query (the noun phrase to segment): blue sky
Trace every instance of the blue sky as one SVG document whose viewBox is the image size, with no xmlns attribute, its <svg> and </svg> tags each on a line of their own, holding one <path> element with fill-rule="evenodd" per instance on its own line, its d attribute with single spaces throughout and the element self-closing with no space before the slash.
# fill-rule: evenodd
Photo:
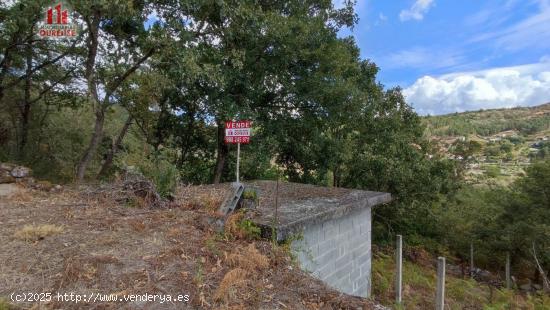
<svg viewBox="0 0 550 310">
<path fill-rule="evenodd" d="M 550 101 L 550 0 L 461 0 L 357 0 L 356 11 L 361 21 L 352 31 L 343 31 L 341 35 L 352 34 L 361 48 L 362 57 L 373 60 L 381 69 L 379 79 L 386 87 L 401 86 L 408 101 L 422 114 L 438 114 L 490 108 L 537 105 Z"/>
</svg>

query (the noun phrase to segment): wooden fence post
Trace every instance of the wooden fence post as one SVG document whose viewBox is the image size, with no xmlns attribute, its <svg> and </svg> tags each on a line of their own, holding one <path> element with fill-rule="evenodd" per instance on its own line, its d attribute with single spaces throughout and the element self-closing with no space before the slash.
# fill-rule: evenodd
<svg viewBox="0 0 550 310">
<path fill-rule="evenodd" d="M 438 310 L 444 310 L 445 282 L 445 257 L 438 257 L 437 272 L 437 281 L 436 296 L 435 309 Z"/>
</svg>

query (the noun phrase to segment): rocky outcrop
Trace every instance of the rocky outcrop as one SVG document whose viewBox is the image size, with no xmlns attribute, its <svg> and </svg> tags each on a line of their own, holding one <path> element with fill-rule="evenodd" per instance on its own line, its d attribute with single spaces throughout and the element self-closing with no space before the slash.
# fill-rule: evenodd
<svg viewBox="0 0 550 310">
<path fill-rule="evenodd" d="M 31 176 L 31 169 L 26 167 L 8 163 L 0 163 L 0 184 L 11 183 L 15 183 L 26 182 L 31 181 L 31 184 L 34 180 Z"/>
<path fill-rule="evenodd" d="M 45 191 L 54 191 L 62 189 L 60 185 L 55 185 L 47 181 L 36 181 L 32 176 L 32 170 L 27 167 L 9 163 L 0 163 L 0 184 L 6 184 L 17 183 L 31 188 L 40 190 Z"/>
</svg>

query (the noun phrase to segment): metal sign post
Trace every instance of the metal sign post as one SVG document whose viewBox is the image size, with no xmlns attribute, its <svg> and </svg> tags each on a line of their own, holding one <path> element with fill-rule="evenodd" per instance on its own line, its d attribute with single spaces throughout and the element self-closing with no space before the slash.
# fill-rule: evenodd
<svg viewBox="0 0 550 310">
<path fill-rule="evenodd" d="M 236 182 L 239 183 L 240 183 L 239 177 L 239 173 L 240 157 L 240 143 L 237 143 L 237 158 L 236 175 Z"/>
<path fill-rule="evenodd" d="M 244 120 L 240 121 L 227 121 L 225 124 L 225 144 L 237 144 L 237 157 L 236 176 L 236 180 L 237 184 L 240 183 L 239 168 L 240 170 L 240 147 L 241 143 L 247 144 L 250 143 L 251 127 L 251 122 L 248 120 Z"/>
</svg>

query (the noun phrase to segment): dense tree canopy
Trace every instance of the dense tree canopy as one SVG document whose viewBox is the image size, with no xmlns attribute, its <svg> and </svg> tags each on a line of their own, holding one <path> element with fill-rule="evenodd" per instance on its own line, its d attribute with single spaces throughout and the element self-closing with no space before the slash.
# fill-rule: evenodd
<svg viewBox="0 0 550 310">
<path fill-rule="evenodd" d="M 122 171 L 134 167 L 153 179 L 163 194 L 168 194 L 176 183 L 204 183 L 233 181 L 235 148 L 224 143 L 224 121 L 231 119 L 250 119 L 254 123 L 252 143 L 242 147 L 242 174 L 245 179 L 267 178 L 334 186 L 392 192 L 394 203 L 375 209 L 374 237 L 381 242 L 391 240 L 396 232 L 405 234 L 409 243 L 421 244 L 434 239 L 460 253 L 474 240 L 483 240 L 487 251 L 510 251 L 527 260 L 533 241 L 538 249 L 548 249 L 548 175 L 548 162 L 536 165 L 515 186 L 516 192 L 466 192 L 453 196 L 460 184 L 461 166 L 442 157 L 426 138 L 421 119 L 403 97 L 399 88 L 387 89 L 377 81 L 378 66 L 370 60 L 361 58 L 359 49 L 352 37 L 341 37 L 340 30 L 357 22 L 352 1 L 337 10 L 330 0 L 302 1 L 200 1 L 196 0 L 94 1 L 72 1 L 74 20 L 82 26 L 76 39 L 45 40 L 36 36 L 36 24 L 43 18 L 46 1 L 20 0 L 0 5 L 0 160 L 19 162 L 31 166 L 37 176 L 63 182 L 112 178 Z M 479 150 L 479 145 L 456 144 L 454 152 L 465 157 Z M 463 208 L 480 196 L 489 201 L 478 209 Z M 509 152 L 512 144 L 498 144 L 499 151 Z M 548 255 L 541 255 L 546 267 L 549 263 Z M 443 222 L 449 230 L 437 228 Z"/>
<path fill-rule="evenodd" d="M 55 165 L 68 167 L 57 176 L 67 179 L 73 170 L 76 180 L 106 177 L 132 164 L 148 171 L 176 171 L 182 182 L 201 183 L 233 180 L 234 150 L 223 142 L 223 122 L 229 119 L 252 119 L 254 126 L 253 144 L 243 147 L 243 173 L 245 178 L 285 178 L 292 181 L 388 191 L 394 193 L 399 209 L 384 211 L 390 217 L 410 209 L 417 210 L 451 191 L 452 165 L 439 158 L 429 158 L 430 147 L 423 137 L 423 128 L 411 107 L 407 105 L 398 89 L 387 90 L 376 81 L 377 67 L 371 61 L 361 59 L 358 47 L 351 37 L 342 38 L 338 34 L 341 27 L 353 27 L 357 19 L 351 1 L 339 10 L 333 7 L 332 1 L 170 1 L 73 1 L 75 21 L 83 25 L 78 38 L 49 44 L 33 35 L 31 20 L 42 19 L 44 3 L 21 1 L 0 8 L 7 21 L 3 23 L 2 52 L 2 95 L 10 86 L 14 93 L 3 97 L 2 119 L 11 120 L 12 127 L 3 122 L 2 128 L 7 131 L 2 156 L 8 158 L 21 153 L 35 154 L 29 157 L 19 156 L 20 161 L 30 163 L 46 176 L 56 178 L 36 157 L 48 155 Z M 56 113 L 45 114 L 40 123 L 31 122 L 38 132 L 50 131 L 65 118 L 77 116 L 80 122 L 68 123 L 52 132 L 55 138 L 48 142 L 36 138 L 27 148 L 21 147 L 20 128 L 26 127 L 24 117 L 13 114 L 13 107 L 26 104 L 24 83 L 13 88 L 11 80 L 31 80 L 30 96 L 34 109 L 41 111 L 52 104 L 51 96 L 67 98 L 58 104 Z M 40 88 L 53 83 L 65 83 L 65 87 Z M 41 44 L 46 44 L 51 51 L 43 52 Z M 411 180 L 423 179 L 422 186 Z M 25 66 L 24 57 L 30 57 L 30 62 Z M 7 66 L 18 66 L 18 71 Z"/>
</svg>

